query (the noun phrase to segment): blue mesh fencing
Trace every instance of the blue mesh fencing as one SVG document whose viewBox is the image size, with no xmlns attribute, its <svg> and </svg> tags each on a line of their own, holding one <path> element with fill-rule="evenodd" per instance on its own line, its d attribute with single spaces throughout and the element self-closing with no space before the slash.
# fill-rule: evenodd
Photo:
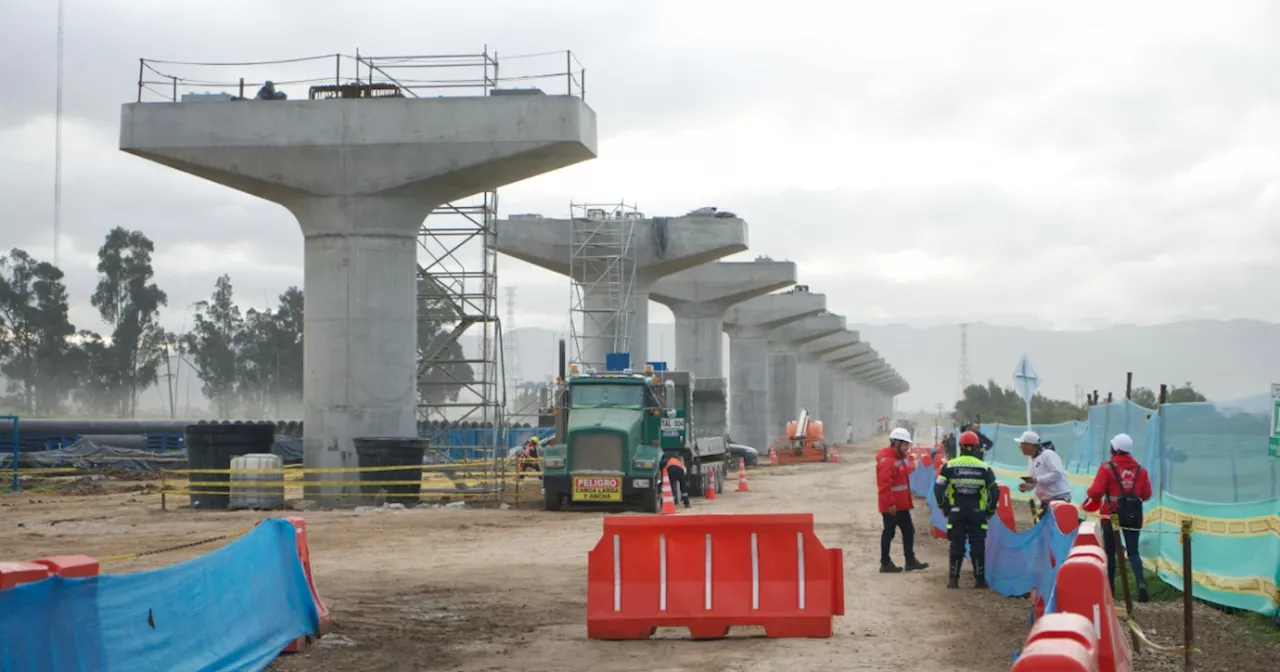
<svg viewBox="0 0 1280 672">
<path fill-rule="evenodd" d="M 283 519 L 268 519 L 247 535 L 226 546 L 186 562 L 156 570 L 79 579 L 53 578 L 0 591 L 0 669 L 36 672 L 78 672 L 86 670 L 262 670 L 296 637 L 318 633 L 319 615 L 297 552 L 295 527 Z"/>
<path fill-rule="evenodd" d="M 1157 412 L 1123 400 L 1090 408 L 1088 421 L 1032 426 L 1042 439 L 1053 442 L 1066 467 L 1074 503 L 1082 503 L 1099 467 L 1109 459 L 1109 441 L 1115 434 L 1128 433 L 1134 440 L 1134 455 L 1148 471 L 1155 492 L 1145 508 L 1146 520 L 1138 547 L 1147 568 L 1178 589 L 1182 586 L 1179 528 L 1182 519 L 1192 519 L 1194 596 L 1218 604 L 1275 616 L 1280 599 L 1280 459 L 1268 457 L 1269 417 L 1243 413 L 1226 415 L 1210 403 L 1166 404 Z M 985 457 L 1018 500 L 1030 497 L 1017 491 L 1018 479 L 1027 472 L 1027 458 L 1021 454 L 1015 439 L 1026 427 L 985 423 L 981 429 L 995 444 Z"/>
</svg>

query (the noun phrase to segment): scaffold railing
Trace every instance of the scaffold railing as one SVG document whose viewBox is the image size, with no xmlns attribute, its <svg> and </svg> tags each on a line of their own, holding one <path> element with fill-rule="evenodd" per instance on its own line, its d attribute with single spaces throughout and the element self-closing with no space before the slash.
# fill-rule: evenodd
<svg viewBox="0 0 1280 672">
<path fill-rule="evenodd" d="M 535 88 L 554 95 L 568 95 L 585 100 L 585 68 L 570 50 L 503 56 L 500 72 L 498 53 L 485 49 L 478 54 L 384 56 L 333 54 L 261 61 L 227 62 L 197 62 L 139 58 L 137 102 L 180 102 L 185 100 L 330 99 L 396 97 L 485 96 Z"/>
</svg>

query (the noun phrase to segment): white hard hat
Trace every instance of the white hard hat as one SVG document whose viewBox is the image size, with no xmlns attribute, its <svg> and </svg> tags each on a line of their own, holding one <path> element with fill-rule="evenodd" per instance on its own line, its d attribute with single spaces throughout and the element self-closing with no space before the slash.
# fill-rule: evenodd
<svg viewBox="0 0 1280 672">
<path fill-rule="evenodd" d="M 1025 443 L 1034 444 L 1040 444 L 1040 436 L 1035 432 L 1030 430 L 1026 430 L 1015 440 L 1021 444 Z"/>
<path fill-rule="evenodd" d="M 906 428 L 899 427 L 892 430 L 889 436 L 890 441 L 901 441 L 909 443 L 913 443 L 910 433 Z"/>
</svg>

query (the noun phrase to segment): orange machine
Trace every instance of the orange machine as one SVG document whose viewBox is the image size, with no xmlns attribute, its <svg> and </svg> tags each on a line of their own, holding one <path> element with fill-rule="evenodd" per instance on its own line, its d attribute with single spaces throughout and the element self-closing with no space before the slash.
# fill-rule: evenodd
<svg viewBox="0 0 1280 672">
<path fill-rule="evenodd" d="M 777 461 L 770 461 L 777 464 L 787 464 L 831 461 L 825 443 L 824 427 L 822 421 L 811 419 L 806 409 L 802 409 L 798 420 L 790 421 L 786 427 L 786 435 L 775 440 L 771 449 Z"/>
</svg>

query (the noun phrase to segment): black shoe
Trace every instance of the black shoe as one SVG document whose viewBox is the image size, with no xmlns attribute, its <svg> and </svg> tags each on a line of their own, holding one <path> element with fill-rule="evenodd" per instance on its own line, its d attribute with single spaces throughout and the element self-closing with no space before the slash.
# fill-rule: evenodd
<svg viewBox="0 0 1280 672">
<path fill-rule="evenodd" d="M 880 568 L 880 573 L 899 573 L 904 572 L 902 568 L 892 563 L 892 561 L 888 561 L 886 562 L 882 562 Z"/>
<path fill-rule="evenodd" d="M 975 589 L 987 589 L 988 585 L 984 578 L 979 578 L 975 580 Z"/>
<path fill-rule="evenodd" d="M 947 589 L 958 589 L 959 587 L 958 576 L 950 576 L 947 585 Z"/>
<path fill-rule="evenodd" d="M 1147 585 L 1143 582 L 1139 582 L 1137 589 L 1138 595 L 1137 600 L 1141 603 L 1145 603 L 1149 602 L 1149 594 Z"/>
<path fill-rule="evenodd" d="M 905 566 L 905 571 L 917 571 L 926 569 L 930 566 L 928 563 L 924 563 L 915 558 L 911 558 L 906 561 Z"/>
<path fill-rule="evenodd" d="M 684 503 L 683 501 L 683 506 L 686 508 L 691 508 L 691 502 L 687 501 L 685 501 Z"/>
</svg>

